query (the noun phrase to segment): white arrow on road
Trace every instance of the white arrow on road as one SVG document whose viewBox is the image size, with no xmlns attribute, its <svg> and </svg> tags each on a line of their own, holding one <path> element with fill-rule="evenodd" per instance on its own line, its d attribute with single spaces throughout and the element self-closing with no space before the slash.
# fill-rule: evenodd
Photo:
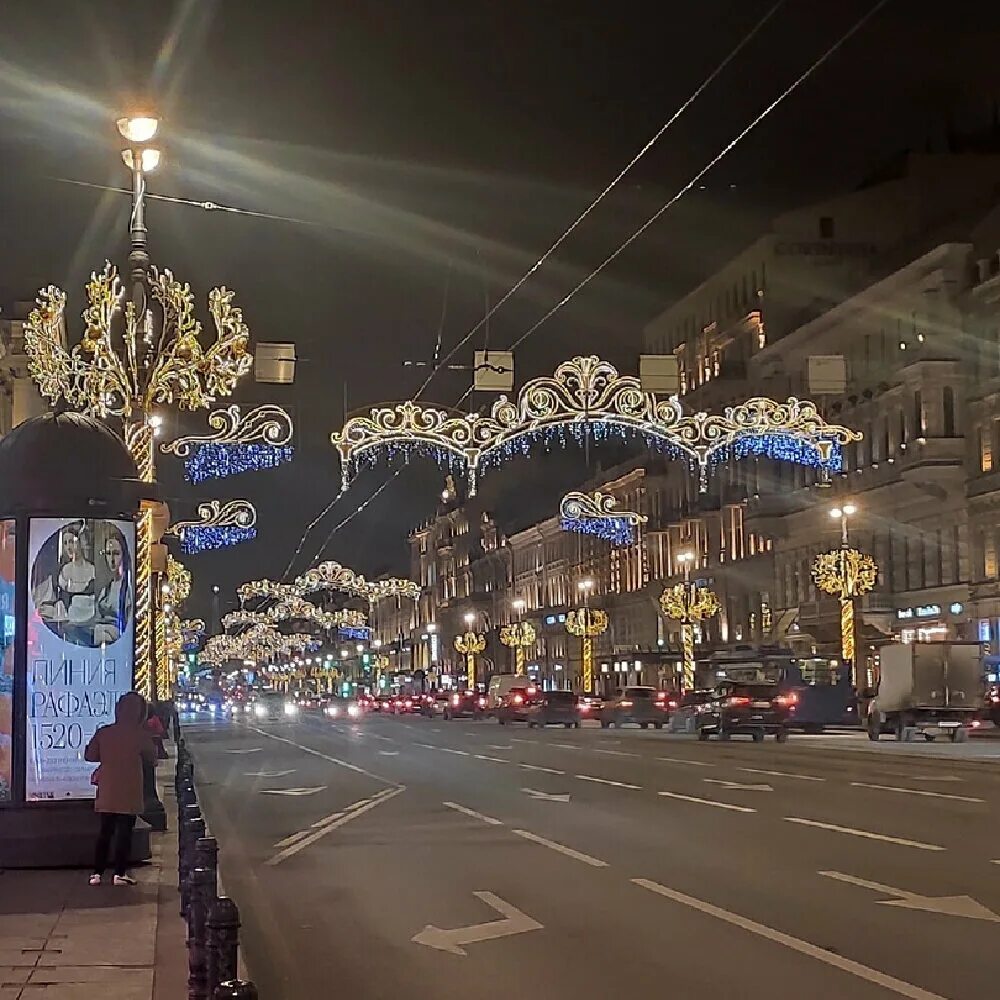
<svg viewBox="0 0 1000 1000">
<path fill-rule="evenodd" d="M 748 784 L 716 779 L 703 779 L 705 782 L 714 784 L 728 789 L 739 790 L 770 792 L 774 791 L 773 787 L 768 784 Z"/>
<path fill-rule="evenodd" d="M 248 754 L 261 751 L 262 747 L 253 747 L 255 748 L 241 749 L 230 749 L 223 751 L 228 754 Z"/>
<path fill-rule="evenodd" d="M 489 891 L 476 891 L 473 895 L 503 915 L 502 919 L 454 929 L 442 929 L 430 924 L 411 938 L 413 942 L 461 956 L 468 954 L 461 946 L 542 929 L 543 925 Z"/>
<path fill-rule="evenodd" d="M 1000 922 L 1000 917 L 995 913 L 968 895 L 942 896 L 937 897 L 927 896 L 834 871 L 819 871 L 820 875 L 888 895 L 896 898 L 878 901 L 883 905 L 888 905 L 958 917 L 996 922 Z"/>
<path fill-rule="evenodd" d="M 286 770 L 270 771 L 264 770 L 253 772 L 246 772 L 244 776 L 266 778 L 278 778 L 287 776 L 295 773 L 293 768 Z"/>
<path fill-rule="evenodd" d="M 570 793 L 560 794 L 552 794 L 542 791 L 524 787 L 520 790 L 533 798 L 547 801 L 560 802 L 570 802 Z"/>
<path fill-rule="evenodd" d="M 303 787 L 283 789 L 267 789 L 261 790 L 262 794 L 278 795 L 298 797 L 312 795 L 324 790 L 327 786 L 317 786 L 315 787 Z"/>
</svg>

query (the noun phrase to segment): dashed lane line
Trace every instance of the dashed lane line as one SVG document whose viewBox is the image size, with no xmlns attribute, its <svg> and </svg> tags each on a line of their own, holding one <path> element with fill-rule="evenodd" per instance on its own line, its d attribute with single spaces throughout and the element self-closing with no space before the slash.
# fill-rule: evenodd
<svg viewBox="0 0 1000 1000">
<path fill-rule="evenodd" d="M 633 790 L 641 790 L 641 786 L 609 779 L 586 775 L 578 774 L 574 776 L 580 780 L 621 788 Z"/>
<path fill-rule="evenodd" d="M 703 767 L 711 767 L 716 765 L 711 762 L 700 761 L 691 759 L 667 757 L 656 757 L 656 760 L 664 762 Z"/>
<path fill-rule="evenodd" d="M 527 770 L 556 775 L 565 775 L 565 771 L 547 767 L 525 763 L 519 763 L 518 766 Z"/>
<path fill-rule="evenodd" d="M 398 788 L 402 787 L 399 783 L 369 771 L 359 766 L 324 753 L 315 749 L 266 731 L 254 728 L 253 731 L 264 737 L 290 745 L 306 753 L 318 757 L 343 768 L 364 775 L 389 786 Z"/>
<path fill-rule="evenodd" d="M 817 782 L 825 782 L 825 778 L 817 776 L 792 772 L 745 767 L 739 767 L 738 770 L 748 773 L 810 781 Z"/>
<path fill-rule="evenodd" d="M 533 843 L 539 844 L 573 859 L 595 867 L 608 867 L 607 862 L 596 858 L 554 841 L 544 838 L 525 830 L 515 829 L 511 831 L 516 835 Z"/>
<path fill-rule="evenodd" d="M 914 789 L 898 786 L 891 786 L 880 784 L 852 781 L 850 786 L 870 789 L 915 795 L 915 796 L 935 798 L 970 803 L 983 804 L 985 800 L 976 797 L 937 792 L 924 789 Z"/>
<path fill-rule="evenodd" d="M 743 813 L 755 813 L 756 809 L 749 807 L 684 794 L 661 790 L 656 793 L 660 796 L 723 809 Z"/>
<path fill-rule="evenodd" d="M 927 851 L 940 852 L 947 850 L 942 846 L 876 833 L 798 817 L 785 817 L 786 821 L 796 824 L 859 837 Z"/>
<path fill-rule="evenodd" d="M 444 801 L 443 805 L 470 817 L 476 819 L 489 825 L 500 826 L 504 825 L 502 821 L 486 815 L 451 801 Z"/>
</svg>

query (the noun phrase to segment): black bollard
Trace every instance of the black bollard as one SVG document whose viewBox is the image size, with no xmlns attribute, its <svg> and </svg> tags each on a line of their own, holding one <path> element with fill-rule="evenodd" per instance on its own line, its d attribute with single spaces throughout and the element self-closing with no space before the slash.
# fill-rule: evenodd
<svg viewBox="0 0 1000 1000">
<path fill-rule="evenodd" d="M 211 871 L 213 878 L 211 895 L 214 900 L 218 894 L 218 844 L 215 838 L 210 836 L 202 836 L 195 841 L 193 857 L 193 866 Z"/>
<path fill-rule="evenodd" d="M 188 913 L 191 894 L 191 879 L 192 873 L 196 866 L 194 860 L 196 840 L 205 835 L 205 821 L 199 817 L 185 820 L 185 838 L 184 849 L 180 859 L 179 878 L 179 886 L 181 910 L 181 915 L 185 917 Z"/>
<path fill-rule="evenodd" d="M 252 983 L 238 980 L 225 982 L 216 987 L 212 1000 L 258 1000 L 258 992 Z"/>
<path fill-rule="evenodd" d="M 237 975 L 238 947 L 240 922 L 238 907 L 232 900 L 226 897 L 216 899 L 210 906 L 206 919 L 208 976 L 210 994 L 221 984 L 235 979 Z"/>
<path fill-rule="evenodd" d="M 214 873 L 197 867 L 192 870 L 190 880 L 190 901 L 187 917 L 188 934 L 187 939 L 189 969 L 188 986 L 188 1000 L 209 1000 L 207 972 L 206 923 L 207 911 L 214 900 L 213 891 Z"/>
<path fill-rule="evenodd" d="M 185 824 L 188 819 L 201 819 L 200 810 L 197 805 L 193 803 L 193 809 L 186 806 L 178 808 L 178 889 L 182 889 L 185 876 L 185 867 L 190 833 Z"/>
</svg>

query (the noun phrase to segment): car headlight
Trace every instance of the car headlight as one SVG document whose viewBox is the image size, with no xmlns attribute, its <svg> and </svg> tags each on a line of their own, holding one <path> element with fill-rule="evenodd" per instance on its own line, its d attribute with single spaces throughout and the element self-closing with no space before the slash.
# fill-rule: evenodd
<svg viewBox="0 0 1000 1000">
<path fill-rule="evenodd" d="M 257 717 L 262 718 L 267 715 L 267 708 L 263 705 L 257 705 L 254 709 L 254 713 Z"/>
<path fill-rule="evenodd" d="M 354 718 L 358 717 L 362 713 L 358 705 L 353 704 L 348 707 L 347 711 L 350 717 Z"/>
<path fill-rule="evenodd" d="M 286 703 L 284 707 L 284 711 L 286 715 L 293 715 L 297 714 L 298 710 L 298 706 L 293 703 Z"/>
</svg>

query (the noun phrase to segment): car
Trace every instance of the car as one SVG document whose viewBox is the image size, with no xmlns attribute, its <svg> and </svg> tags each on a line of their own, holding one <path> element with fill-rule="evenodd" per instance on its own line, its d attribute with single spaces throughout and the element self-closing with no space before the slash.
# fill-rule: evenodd
<svg viewBox="0 0 1000 1000">
<path fill-rule="evenodd" d="M 393 701 L 393 712 L 396 714 L 420 714 L 423 704 L 423 696 L 419 694 L 400 694 L 395 697 Z"/>
<path fill-rule="evenodd" d="M 339 697 L 331 697 L 327 702 L 323 710 L 327 717 L 337 720 L 356 720 L 361 718 L 365 712 L 360 699 Z"/>
<path fill-rule="evenodd" d="M 294 699 L 279 692 L 265 692 L 254 701 L 253 717 L 257 722 L 270 721 L 280 721 L 297 717 L 299 713 L 299 708 Z"/>
<path fill-rule="evenodd" d="M 531 685 L 531 681 L 525 675 L 511 674 L 496 674 L 491 677 L 487 691 L 487 699 L 488 709 L 492 712 L 500 708 L 515 689 L 519 690 Z"/>
<path fill-rule="evenodd" d="M 599 722 L 605 703 L 604 699 L 600 696 L 596 695 L 582 695 L 577 702 L 582 720 L 591 719 Z"/>
<path fill-rule="evenodd" d="M 703 706 L 696 718 L 698 739 L 704 741 L 714 734 L 724 741 L 734 734 L 749 734 L 755 742 L 763 741 L 766 733 L 773 733 L 778 742 L 785 742 L 794 717 L 797 699 L 797 693 L 782 691 L 779 685 L 771 683 L 734 683 L 721 685 L 716 691 L 715 700 Z"/>
<path fill-rule="evenodd" d="M 626 688 L 622 694 L 604 705 L 599 716 L 602 728 L 634 724 L 646 729 L 651 725 L 660 730 L 669 719 L 670 712 L 677 707 L 677 698 L 671 698 L 668 692 L 658 690 L 652 687 L 637 686 Z"/>
<path fill-rule="evenodd" d="M 316 712 L 323 711 L 330 699 L 330 695 L 322 694 L 315 692 L 302 692 L 296 700 L 297 703 L 303 711 L 311 711 Z"/>
<path fill-rule="evenodd" d="M 475 690 L 454 691 L 448 696 L 442 711 L 443 718 L 447 720 L 455 718 L 480 718 L 486 715 L 487 709 L 487 697 Z"/>
<path fill-rule="evenodd" d="M 391 712 L 394 700 L 393 696 L 389 695 L 378 695 L 372 699 L 372 703 L 371 710 L 377 712 L 382 712 L 387 713 Z"/>
<path fill-rule="evenodd" d="M 528 708 L 540 693 L 538 687 L 529 683 L 525 685 L 509 689 L 506 694 L 502 696 L 499 706 L 495 709 L 495 714 L 500 725 L 505 725 L 512 722 L 528 722 Z"/>
<path fill-rule="evenodd" d="M 567 728 L 579 728 L 581 724 L 581 709 L 576 695 L 573 691 L 558 690 L 540 693 L 528 702 L 524 712 L 529 728 L 542 728 L 548 725 L 560 724 Z"/>
</svg>

